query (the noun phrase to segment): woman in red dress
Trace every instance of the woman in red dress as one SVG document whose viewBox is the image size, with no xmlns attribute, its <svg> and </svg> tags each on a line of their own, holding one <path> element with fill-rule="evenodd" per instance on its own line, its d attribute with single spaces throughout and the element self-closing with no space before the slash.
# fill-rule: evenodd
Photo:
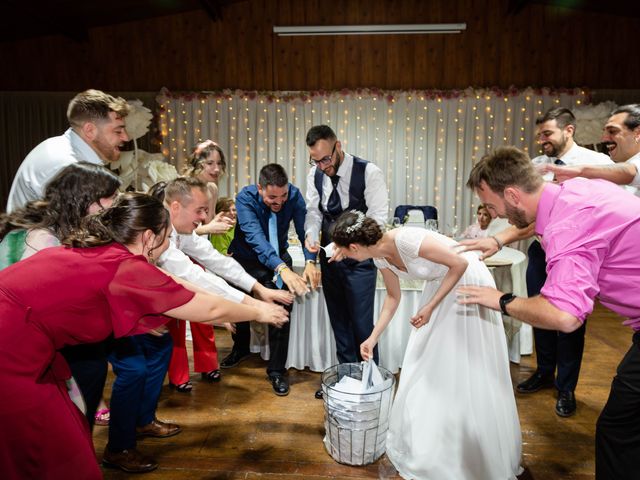
<svg viewBox="0 0 640 480">
<path fill-rule="evenodd" d="M 183 281 L 173 279 L 151 264 L 167 247 L 168 212 L 158 200 L 142 194 L 124 194 L 110 209 L 88 218 L 84 229 L 66 239 L 65 243 L 74 248 L 57 247 L 46 249 L 0 272 L 0 444 L 0 470 L 4 479 L 98 479 L 102 477 L 94 452 L 87 423 L 68 395 L 65 382 L 70 376 L 69 369 L 59 350 L 65 346 L 100 341 L 112 333 L 117 337 L 142 333 L 162 326 L 169 319 L 163 315 L 195 322 L 216 323 L 255 320 L 266 323 L 281 324 L 287 321 L 285 309 L 275 306 L 263 310 L 223 300 Z"/>
</svg>

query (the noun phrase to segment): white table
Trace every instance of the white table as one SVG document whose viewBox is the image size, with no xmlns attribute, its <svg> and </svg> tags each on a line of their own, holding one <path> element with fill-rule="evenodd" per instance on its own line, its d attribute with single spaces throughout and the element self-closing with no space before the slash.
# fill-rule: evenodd
<svg viewBox="0 0 640 480">
<path fill-rule="evenodd" d="M 331 327 L 322 288 L 295 300 L 290 320 L 290 337 L 286 368 L 307 369 L 320 372 L 337 363 L 335 340 Z M 380 365 L 394 373 L 399 371 L 412 327 L 408 320 L 421 307 L 420 300 L 424 281 L 401 281 L 402 300 L 394 316 L 378 343 Z M 525 273 L 526 269 L 526 258 L 521 252 L 505 247 L 498 256 L 494 254 L 492 270 L 498 286 L 505 288 L 519 296 L 526 295 Z M 519 362 L 521 350 L 519 345 L 523 337 L 523 328 L 517 320 L 505 317 L 505 329 L 509 343 L 510 361 Z M 261 354 L 264 359 L 269 359 L 269 350 L 266 329 L 252 323 L 251 351 Z M 382 306 L 386 294 L 386 290 L 379 275 L 375 295 L 374 312 L 376 317 Z M 295 246 L 289 249 L 296 270 L 301 271 L 304 265 L 304 259 L 300 247 Z"/>
<path fill-rule="evenodd" d="M 484 262 L 489 268 L 495 280 L 497 288 L 504 292 L 511 292 L 520 297 L 527 297 L 526 277 L 527 257 L 522 251 L 505 247 Z M 509 316 L 503 315 L 503 322 L 508 344 L 509 358 L 511 362 L 520 363 L 521 355 L 531 354 L 533 338 L 531 326 Z"/>
</svg>

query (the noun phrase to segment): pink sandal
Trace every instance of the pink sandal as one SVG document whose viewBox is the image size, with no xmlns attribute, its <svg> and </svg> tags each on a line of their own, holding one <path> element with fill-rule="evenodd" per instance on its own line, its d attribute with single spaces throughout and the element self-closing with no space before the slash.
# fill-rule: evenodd
<svg viewBox="0 0 640 480">
<path fill-rule="evenodd" d="M 94 423 L 99 426 L 107 426 L 109 425 L 110 415 L 110 410 L 107 408 L 103 409 L 101 409 L 97 411 L 94 418 L 95 418 Z"/>
</svg>

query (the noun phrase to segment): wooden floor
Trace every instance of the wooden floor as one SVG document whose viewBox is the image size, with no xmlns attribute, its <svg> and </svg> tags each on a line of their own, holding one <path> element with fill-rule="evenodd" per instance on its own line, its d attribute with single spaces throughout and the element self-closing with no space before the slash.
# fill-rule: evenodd
<svg viewBox="0 0 640 480">
<path fill-rule="evenodd" d="M 182 434 L 166 439 L 144 439 L 138 443 L 139 450 L 154 457 L 161 464 L 158 470 L 144 475 L 145 480 L 192 479 L 354 479 L 367 478 L 390 479 L 399 478 L 390 462 L 384 457 L 374 464 L 363 467 L 350 467 L 338 464 L 326 452 L 323 445 L 323 402 L 315 399 L 313 394 L 319 385 L 320 374 L 307 371 L 290 370 L 291 394 L 286 397 L 275 397 L 266 378 L 263 361 L 256 355 L 230 370 L 223 370 L 223 380 L 218 384 L 208 384 L 193 375 L 194 389 L 190 395 L 176 393 L 165 386 L 159 403 L 158 418 L 178 422 L 183 428 Z M 621 319 L 599 307 L 589 320 L 583 365 L 576 395 L 578 403 L 577 415 L 565 420 L 554 414 L 555 396 L 553 390 L 545 390 L 529 395 L 516 395 L 523 437 L 523 480 L 594 480 L 594 433 L 597 416 L 606 401 L 611 380 L 616 366 L 631 344 L 631 330 L 621 325 Z M 535 367 L 535 358 L 524 357 L 521 365 L 511 365 L 513 385 L 528 377 Z M 224 329 L 216 330 L 220 359 L 230 351 L 231 339 Z M 101 458 L 107 436 L 107 427 L 95 427 L 94 439 L 97 455 Z M 105 479 L 128 478 L 132 476 L 119 471 L 104 469 Z"/>
</svg>

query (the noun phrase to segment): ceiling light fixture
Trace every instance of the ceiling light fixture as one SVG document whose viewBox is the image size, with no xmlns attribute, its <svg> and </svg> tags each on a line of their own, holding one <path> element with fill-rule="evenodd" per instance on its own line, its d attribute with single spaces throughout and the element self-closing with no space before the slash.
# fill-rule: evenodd
<svg viewBox="0 0 640 480">
<path fill-rule="evenodd" d="M 273 26 L 273 32 L 279 36 L 307 36 L 330 35 L 377 35 L 400 34 L 441 34 L 460 33 L 466 29 L 466 23 L 451 23 L 447 24 L 408 24 L 386 25 L 335 25 L 313 26 Z"/>
</svg>

